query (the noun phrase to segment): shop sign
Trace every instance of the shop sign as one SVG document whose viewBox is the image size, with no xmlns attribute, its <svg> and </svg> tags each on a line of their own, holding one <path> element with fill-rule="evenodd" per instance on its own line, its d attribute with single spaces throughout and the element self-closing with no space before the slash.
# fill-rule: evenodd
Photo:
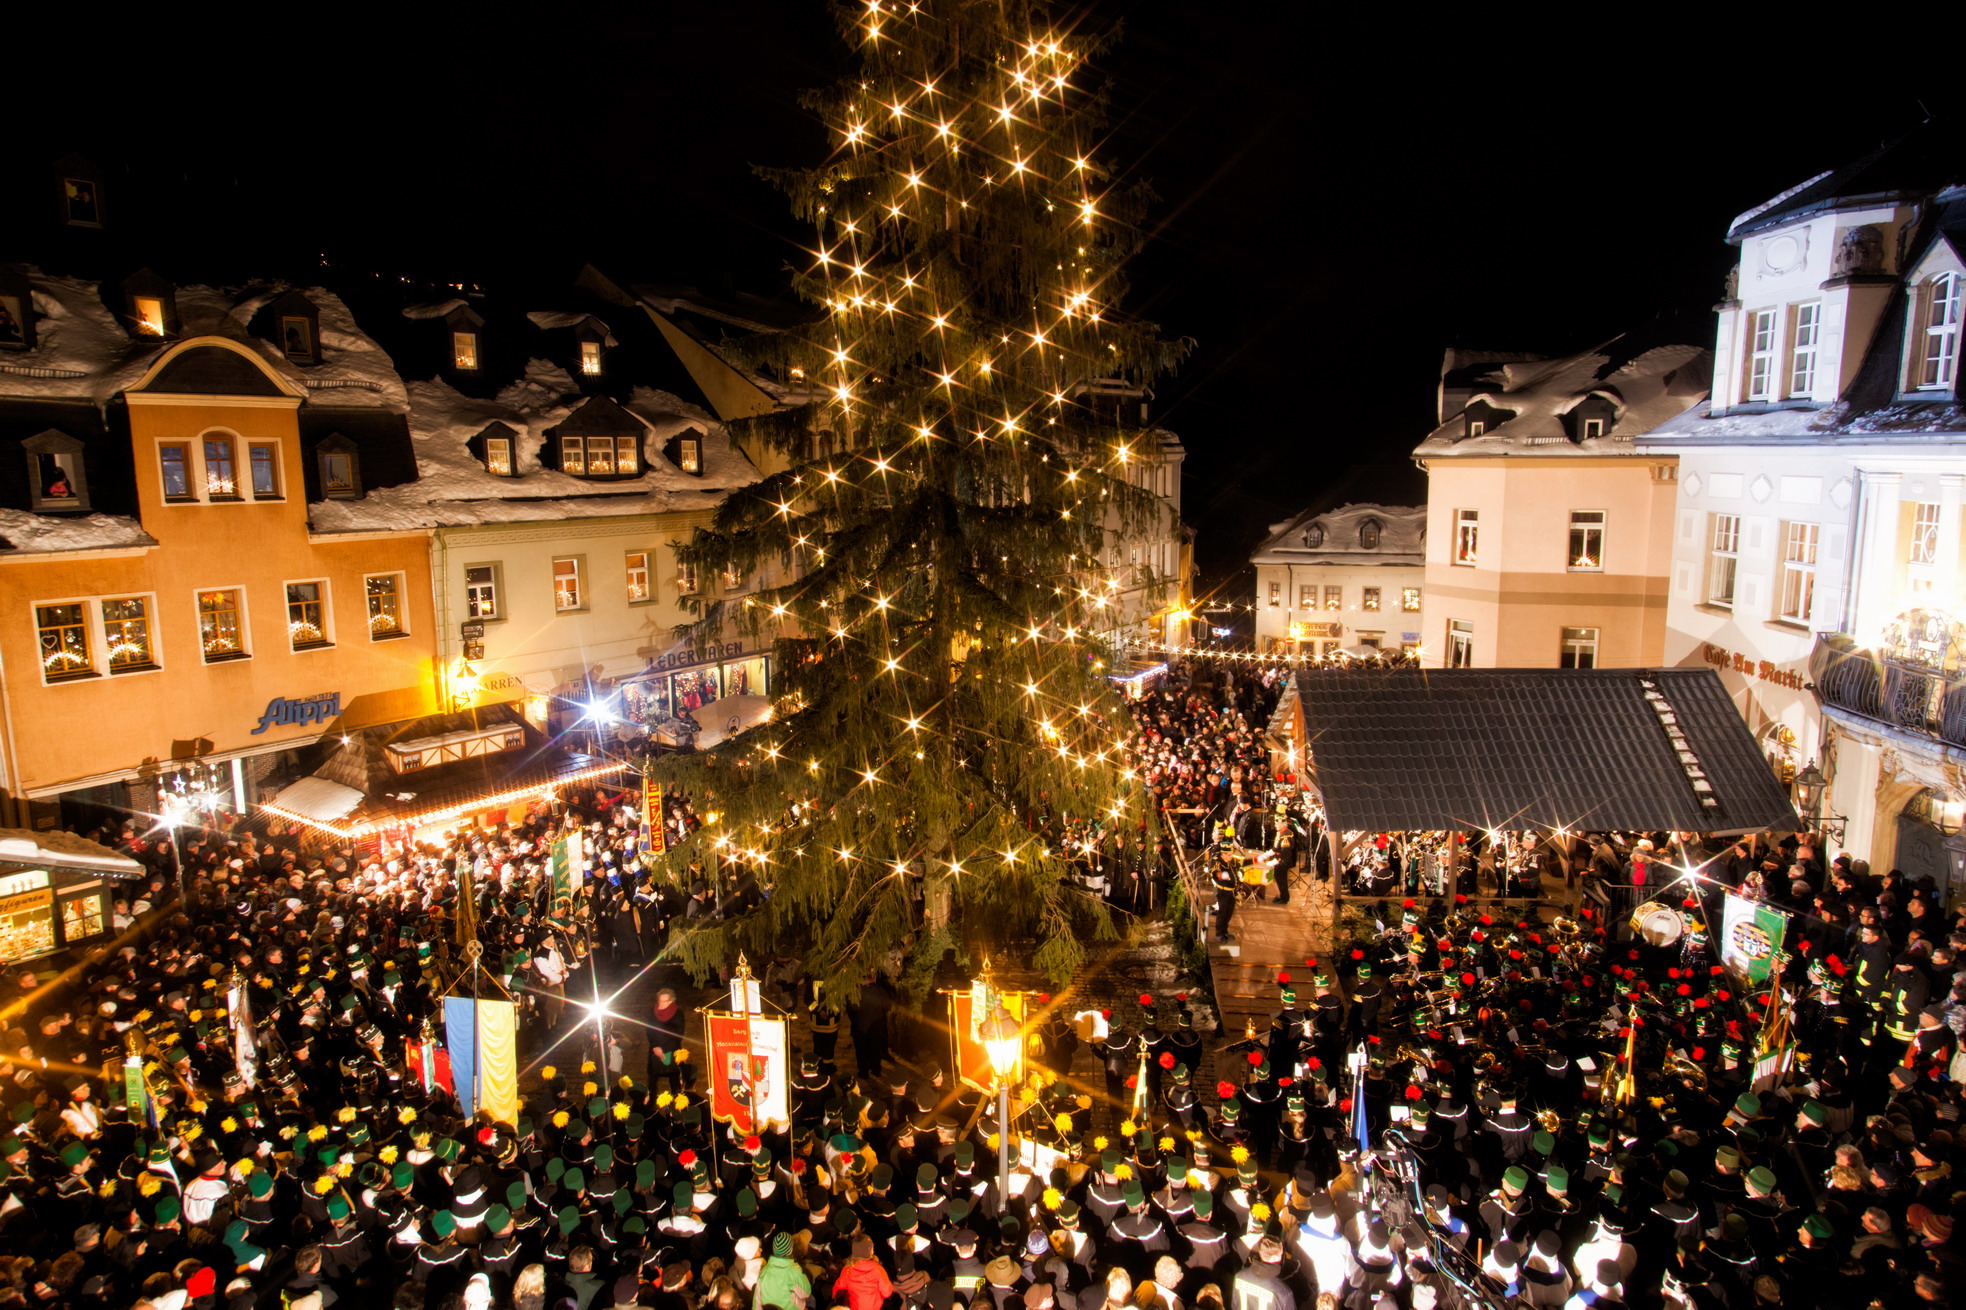
<svg viewBox="0 0 1966 1310">
<path fill-rule="evenodd" d="M 1291 640 L 1300 641 L 1313 638 L 1336 638 L 1342 635 L 1342 624 L 1337 622 L 1297 622 L 1290 625 Z"/>
<path fill-rule="evenodd" d="M 337 692 L 319 694 L 301 699 L 273 698 L 262 713 L 258 726 L 251 730 L 251 735 L 260 735 L 273 726 L 295 726 L 327 723 L 341 715 L 340 696 Z"/>
<path fill-rule="evenodd" d="M 713 663 L 736 658 L 742 654 L 742 641 L 734 641 L 729 643 L 708 645 L 700 653 L 693 648 L 657 657 L 650 666 L 657 670 L 688 667 L 699 664 Z"/>
<path fill-rule="evenodd" d="M 1805 681 L 1804 676 L 1798 672 L 1781 668 L 1767 660 L 1755 660 L 1743 654 L 1732 652 L 1709 643 L 1703 643 L 1702 654 L 1705 661 L 1718 669 L 1730 670 L 1752 677 L 1796 690 L 1803 690 Z"/>
</svg>

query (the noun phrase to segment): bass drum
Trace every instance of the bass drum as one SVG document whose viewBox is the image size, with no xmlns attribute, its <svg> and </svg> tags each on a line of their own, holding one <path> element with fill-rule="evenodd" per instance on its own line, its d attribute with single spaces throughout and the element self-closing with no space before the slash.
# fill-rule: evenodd
<svg viewBox="0 0 1966 1310">
<path fill-rule="evenodd" d="M 1648 901 L 1638 906 L 1631 915 L 1630 925 L 1635 935 L 1654 947 L 1669 947 L 1679 941 L 1685 931 L 1685 919 L 1678 910 L 1659 902 Z"/>
</svg>

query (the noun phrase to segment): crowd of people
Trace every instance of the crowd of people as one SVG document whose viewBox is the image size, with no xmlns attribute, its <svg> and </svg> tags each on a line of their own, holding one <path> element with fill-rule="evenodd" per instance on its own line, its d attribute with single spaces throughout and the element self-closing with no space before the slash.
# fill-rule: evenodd
<svg viewBox="0 0 1966 1310">
<path fill-rule="evenodd" d="M 1714 847 L 1709 873 L 1782 896 L 1796 913 L 1785 965 L 1792 1005 L 1723 972 L 1700 931 L 1666 947 L 1633 937 L 1621 913 L 1502 913 L 1465 894 L 1388 906 L 1387 929 L 1281 975 L 1268 1032 L 1207 1037 L 1185 992 L 1110 1006 L 1091 1037 L 1047 998 L 1016 1116 L 1019 1146 L 1005 1191 L 994 1102 L 927 1061 L 888 1060 L 884 992 L 845 1006 L 855 1061 L 839 1048 L 840 1000 L 801 993 L 790 1123 L 744 1133 L 712 1121 L 699 1091 L 696 1021 L 673 985 L 603 1047 L 576 1035 L 531 1068 L 516 1123 L 469 1117 L 417 1059 L 435 1033 L 439 982 L 455 971 L 459 897 L 470 887 L 484 966 L 532 1007 L 530 1048 L 575 1028 L 555 1011 L 598 968 L 617 978 L 659 956 L 672 927 L 754 896 L 736 866 L 649 879 L 640 855 L 691 831 L 689 802 L 666 799 L 660 837 L 641 823 L 639 794 L 582 791 L 422 850 L 306 852 L 250 835 L 196 835 L 127 896 L 136 939 L 51 981 L 23 971 L 7 984 L 4 1060 L 11 1126 L 0 1140 L 0 1310 L 324 1310 L 340 1301 L 404 1310 L 869 1310 L 1417 1310 L 1470 1304 L 1593 1307 L 1956 1304 L 1962 1294 L 1957 1159 L 1966 926 L 1924 893 L 1788 838 Z M 1281 684 L 1277 670 L 1179 662 L 1133 705 L 1132 762 L 1188 848 L 1292 849 L 1291 778 L 1278 776 L 1260 735 Z M 1043 816 L 1121 903 L 1152 909 L 1168 871 L 1167 849 Z M 551 844 L 573 831 L 585 838 L 588 894 L 563 914 L 551 898 Z M 229 1002 L 236 974 L 253 1016 L 257 1066 L 243 1077 Z M 1794 1035 L 1791 1070 L 1756 1073 L 1766 1038 L 1771 1017 Z M 1672 890 L 1692 923 L 1708 918 L 1713 887 Z M 791 992 L 801 980 L 774 960 L 766 978 Z M 1619 872 L 1646 865 L 1635 841 Z M 1288 895 L 1289 864 L 1267 894 Z"/>
</svg>

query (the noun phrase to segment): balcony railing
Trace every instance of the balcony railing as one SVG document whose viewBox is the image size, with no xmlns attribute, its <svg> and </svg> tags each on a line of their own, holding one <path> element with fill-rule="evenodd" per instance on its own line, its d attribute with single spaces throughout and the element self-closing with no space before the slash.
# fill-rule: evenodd
<svg viewBox="0 0 1966 1310">
<path fill-rule="evenodd" d="M 1811 675 L 1820 702 L 1900 730 L 1966 748 L 1966 676 L 1876 654 L 1856 647 L 1846 634 L 1819 635 L 1810 660 Z"/>
</svg>

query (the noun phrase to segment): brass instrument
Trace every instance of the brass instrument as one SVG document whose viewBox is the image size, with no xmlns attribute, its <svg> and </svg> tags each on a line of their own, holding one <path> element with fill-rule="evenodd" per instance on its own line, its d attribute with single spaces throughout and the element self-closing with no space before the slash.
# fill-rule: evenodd
<svg viewBox="0 0 1966 1310">
<path fill-rule="evenodd" d="M 1684 1080 L 1697 1091 L 1706 1092 L 1709 1075 L 1705 1066 L 1676 1052 L 1668 1052 L 1666 1071 L 1672 1078 Z"/>
</svg>

